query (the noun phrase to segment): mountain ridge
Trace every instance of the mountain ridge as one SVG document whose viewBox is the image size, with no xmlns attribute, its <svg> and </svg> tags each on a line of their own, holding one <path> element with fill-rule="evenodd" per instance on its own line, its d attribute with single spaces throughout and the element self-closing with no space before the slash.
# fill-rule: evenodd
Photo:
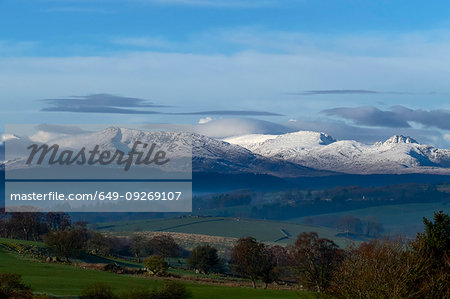
<svg viewBox="0 0 450 299">
<path fill-rule="evenodd" d="M 192 154 L 192 168 L 194 172 L 242 173 L 266 174 L 281 177 L 306 177 L 323 176 L 339 174 L 407 174 L 412 173 L 439 174 L 446 175 L 450 174 L 450 150 L 436 148 L 430 145 L 422 145 L 409 136 L 395 135 L 383 142 L 368 145 L 352 140 L 337 140 L 323 132 L 301 131 L 277 135 L 261 134 L 254 134 L 231 137 L 221 140 L 190 132 L 153 132 L 115 127 L 110 127 L 98 132 L 81 134 L 73 136 L 60 136 L 45 142 L 58 144 L 63 148 L 71 148 L 98 144 L 102 150 L 120 150 L 124 152 L 130 151 L 135 141 L 150 143 L 156 142 L 166 151 L 170 153 L 184 152 L 188 155 Z M 12 144 L 26 142 L 27 139 L 15 136 L 7 141 Z"/>
<path fill-rule="evenodd" d="M 383 142 L 377 142 L 371 145 L 365 144 L 352 140 L 336 140 L 332 137 L 324 133 L 305 131 L 277 135 L 271 135 L 265 139 L 263 135 L 258 135 L 255 141 L 251 142 L 256 136 L 251 135 L 226 138 L 225 141 L 247 148 L 253 152 L 266 157 L 276 158 L 313 168 L 349 174 L 384 174 L 425 173 L 446 174 L 450 173 L 450 150 L 436 148 L 430 145 L 422 145 L 409 136 L 395 135 Z"/>
</svg>

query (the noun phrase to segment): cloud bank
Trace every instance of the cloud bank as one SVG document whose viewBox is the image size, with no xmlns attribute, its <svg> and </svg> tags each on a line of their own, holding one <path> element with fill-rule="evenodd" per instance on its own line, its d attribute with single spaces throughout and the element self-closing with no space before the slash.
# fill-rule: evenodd
<svg viewBox="0 0 450 299">
<path fill-rule="evenodd" d="M 392 107 L 388 110 L 381 110 L 375 107 L 370 106 L 354 107 L 347 107 L 327 109 L 321 112 L 330 116 L 338 116 L 345 119 L 350 120 L 359 125 L 380 127 L 399 128 L 411 128 L 410 121 L 427 127 L 434 127 L 445 130 L 450 130 L 450 110 L 444 109 L 429 110 L 417 109 L 411 109 L 400 105 Z"/>
<path fill-rule="evenodd" d="M 41 109 L 41 111 L 52 112 L 96 113 L 121 114 L 150 114 L 173 115 L 208 115 L 231 116 L 282 116 L 282 114 L 271 112 L 251 110 L 218 110 L 204 111 L 184 112 L 147 110 L 147 108 L 174 108 L 166 105 L 158 105 L 143 99 L 106 94 L 93 94 L 85 96 L 77 96 L 69 98 L 47 99 L 43 100 L 48 106 Z"/>
<path fill-rule="evenodd" d="M 283 125 L 263 120 L 243 118 L 229 118 L 225 119 L 222 119 L 210 121 L 206 123 L 200 124 L 193 127 L 193 131 L 200 134 L 215 138 L 222 138 L 250 134 L 282 134 L 287 132 L 291 132 L 294 130 Z"/>
<path fill-rule="evenodd" d="M 192 131 L 214 138 L 225 138 L 235 136 L 250 134 L 281 134 L 298 131 L 313 131 L 326 133 L 338 140 L 354 140 L 368 144 L 386 140 L 394 135 L 401 135 L 410 136 L 423 144 L 428 144 L 443 148 L 449 148 L 450 144 L 450 134 L 444 134 L 435 129 L 402 128 L 361 127 L 348 124 L 342 121 L 335 121 L 331 120 L 323 121 L 310 121 L 300 119 L 294 122 L 290 121 L 282 123 L 277 123 L 255 119 L 241 118 L 223 119 L 213 120 L 206 123 L 195 125 Z"/>
<path fill-rule="evenodd" d="M 309 90 L 301 92 L 295 93 L 287 93 L 293 95 L 372 95 L 419 95 L 423 94 L 426 95 L 430 95 L 437 94 L 436 92 L 422 93 L 407 92 L 393 91 L 377 91 L 373 90 L 355 89 L 333 89 L 329 90 Z"/>
<path fill-rule="evenodd" d="M 93 94 L 85 96 L 76 96 L 68 98 L 47 99 L 41 100 L 50 106 L 42 108 L 42 111 L 63 112 L 97 113 L 108 113 L 131 114 L 154 114 L 159 112 L 146 110 L 139 110 L 139 109 L 168 107 L 163 105 L 157 105 L 147 100 L 136 98 L 119 96 L 110 94 Z"/>
</svg>

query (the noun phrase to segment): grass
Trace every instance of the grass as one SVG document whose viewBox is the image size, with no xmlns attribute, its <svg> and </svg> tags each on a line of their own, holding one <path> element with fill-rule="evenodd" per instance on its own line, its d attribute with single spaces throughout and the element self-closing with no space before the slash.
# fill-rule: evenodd
<svg viewBox="0 0 450 299">
<path fill-rule="evenodd" d="M 11 252 L 7 252 L 0 246 L 0 272 L 16 273 L 21 274 L 24 281 L 31 286 L 34 292 L 45 293 L 57 296 L 76 296 L 80 295 L 82 289 L 93 282 L 102 282 L 110 284 L 115 292 L 120 292 L 131 289 L 153 287 L 159 286 L 162 282 L 159 280 L 138 276 L 128 275 L 121 275 L 100 271 L 84 269 L 68 265 L 40 262 Z M 315 298 L 314 293 L 296 291 L 292 290 L 271 290 L 255 289 L 244 287 L 229 287 L 207 284 L 198 284 L 190 282 L 185 284 L 194 297 L 192 298 L 213 298 L 217 299 L 226 298 L 262 298 Z M 17 240 L 1 239 L 2 243 L 10 242 L 11 244 Z M 35 244 L 37 243 L 24 241 L 30 244 Z"/>
<path fill-rule="evenodd" d="M 32 287 L 35 292 L 43 292 L 54 295 L 74 296 L 79 295 L 82 289 L 86 286 L 95 281 L 109 283 L 112 285 L 115 290 L 124 290 L 130 288 L 134 288 L 148 286 L 157 286 L 160 282 L 143 278 L 127 276 L 121 276 L 106 272 L 83 269 L 67 265 L 46 263 L 37 261 L 31 261 L 28 259 L 0 249 L 0 272 L 11 272 L 21 274 L 24 281 Z"/>
<path fill-rule="evenodd" d="M 303 232 L 308 232 L 315 231 L 322 237 L 335 240 L 338 244 L 342 244 L 346 243 L 345 239 L 336 237 L 337 231 L 333 229 L 303 224 L 285 222 L 262 220 L 221 217 L 178 217 L 176 218 L 157 219 L 133 221 L 119 222 L 99 223 L 97 229 L 101 231 L 122 233 L 127 232 L 142 232 L 147 231 L 170 232 L 237 238 L 251 236 L 260 241 L 267 242 L 275 242 L 283 244 L 289 244 L 294 242 L 297 235 Z M 289 237 L 285 238 L 287 233 Z"/>
<path fill-rule="evenodd" d="M 289 221 L 300 222 L 304 221 L 308 218 L 339 218 L 346 215 L 351 215 L 363 219 L 370 217 L 374 217 L 381 223 L 382 223 L 386 233 L 394 234 L 398 233 L 405 234 L 409 236 L 415 236 L 416 232 L 423 231 L 423 217 L 432 218 L 434 212 L 441 210 L 448 213 L 450 209 L 450 205 L 443 203 L 409 203 L 411 204 L 389 205 L 379 206 L 342 212 L 317 215 L 292 219 Z"/>
</svg>

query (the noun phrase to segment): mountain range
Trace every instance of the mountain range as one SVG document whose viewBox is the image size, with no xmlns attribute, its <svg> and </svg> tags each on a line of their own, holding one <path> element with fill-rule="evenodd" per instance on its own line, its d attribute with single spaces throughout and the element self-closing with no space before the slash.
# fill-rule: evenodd
<svg viewBox="0 0 450 299">
<path fill-rule="evenodd" d="M 226 142 L 244 147 L 256 154 L 266 157 L 274 158 L 312 168 L 320 170 L 324 170 L 350 174 L 394 174 L 417 173 L 450 174 L 450 150 L 444 149 L 438 149 L 432 146 L 420 144 L 412 138 L 400 135 L 394 136 L 383 142 L 377 142 L 373 144 L 365 144 L 352 140 L 344 140 L 338 141 L 325 133 L 306 131 L 297 132 L 278 135 L 268 135 L 254 134 L 235 137 L 225 139 Z"/>
<path fill-rule="evenodd" d="M 349 174 L 409 174 L 414 173 L 450 175 L 450 150 L 437 148 L 419 143 L 410 137 L 394 136 L 385 141 L 372 144 L 365 144 L 351 140 L 336 140 L 327 134 L 319 132 L 303 131 L 278 135 L 254 134 L 218 139 L 211 138 L 197 133 L 179 132 L 153 132 L 113 127 L 97 132 L 71 136 L 54 135 L 44 132 L 38 132 L 39 136 L 47 136 L 48 141 L 40 138 L 40 142 L 59 144 L 62 148 L 77 148 L 99 144 L 101 149 L 117 149 L 128 152 L 136 140 L 143 142 L 157 142 L 169 153 L 190 153 L 192 145 L 192 167 L 194 172 L 210 172 L 230 174 L 248 173 L 259 174 L 267 174 L 280 177 L 305 177 L 324 176 L 342 173 Z M 31 141 L 33 137 L 20 137 L 10 135 L 2 137 L 13 145 Z M 22 158 L 4 162 L 20 165 L 24 158 L 22 152 Z M 1 145 L 0 152 L 5 149 Z"/>
</svg>

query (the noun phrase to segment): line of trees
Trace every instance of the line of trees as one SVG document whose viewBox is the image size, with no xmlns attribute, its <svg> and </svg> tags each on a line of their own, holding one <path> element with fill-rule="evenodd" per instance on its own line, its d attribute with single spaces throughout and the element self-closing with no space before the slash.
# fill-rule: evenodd
<svg viewBox="0 0 450 299">
<path fill-rule="evenodd" d="M 134 257 L 139 263 L 142 256 L 157 255 L 164 258 L 173 257 L 181 257 L 186 251 L 180 247 L 170 235 L 161 234 L 150 237 L 146 237 L 142 235 L 135 235 L 129 238 L 123 237 L 117 237 L 103 234 L 97 231 L 88 229 L 87 222 L 77 222 L 73 223 L 69 215 L 65 213 L 45 213 L 39 212 L 17 213 L 6 213 L 0 211 L 0 237 L 38 241 L 44 241 L 47 246 L 51 249 L 54 255 L 68 262 L 71 257 L 77 257 L 80 253 L 85 252 L 96 255 L 111 256 Z"/>
<path fill-rule="evenodd" d="M 255 289 L 259 280 L 265 287 L 272 282 L 283 283 L 295 277 L 303 289 L 330 294 L 338 298 L 450 298 L 450 217 L 442 211 L 434 214 L 434 220 L 424 219 L 425 231 L 412 240 L 406 240 L 400 237 L 394 238 L 376 239 L 343 249 L 329 239 L 321 238 L 314 232 L 300 234 L 295 243 L 287 247 L 267 245 L 250 237 L 239 239 L 232 250 L 230 263 L 232 272 L 251 281 Z M 201 269 L 203 273 L 216 272 L 221 263 L 216 250 L 208 245 L 195 247 L 188 260 L 188 264 L 194 269 Z"/>
<path fill-rule="evenodd" d="M 0 210 L 0 236 L 6 238 L 10 238 L 39 241 L 42 240 L 45 235 L 52 231 L 61 230 L 65 230 L 71 226 L 71 221 L 69 215 L 65 213 L 56 213 L 48 212 L 50 213 L 35 212 L 21 213 L 19 212 L 5 213 L 4 210 Z"/>
<path fill-rule="evenodd" d="M 184 254 L 185 250 L 179 246 L 171 236 L 163 234 L 154 236 L 150 238 L 140 235 L 135 235 L 130 238 L 110 236 L 104 235 L 98 232 L 87 229 L 85 225 L 81 225 L 77 224 L 69 229 L 63 230 L 53 231 L 44 237 L 44 241 L 54 252 L 57 256 L 62 257 L 68 262 L 70 257 L 77 257 L 82 251 L 92 254 L 105 256 L 128 257 L 134 257 L 137 262 L 141 262 L 142 257 L 154 255 L 163 258 L 169 258 L 180 257 Z"/>
<path fill-rule="evenodd" d="M 448 193 L 439 189 L 437 185 L 431 184 L 401 184 L 378 187 L 365 188 L 354 186 L 355 187 L 348 186 L 322 190 L 295 191 L 286 191 L 278 195 L 274 202 L 269 202 L 262 205 L 253 206 L 251 210 L 247 212 L 243 211 L 241 216 L 247 218 L 274 219 L 280 220 L 322 214 L 331 213 L 378 206 L 409 203 L 421 203 L 444 202 L 448 201 L 449 197 Z"/>
<path fill-rule="evenodd" d="M 231 262 L 232 268 L 236 273 L 251 280 L 255 288 L 257 281 L 263 282 L 265 286 L 273 281 L 278 282 L 292 275 L 296 277 L 302 287 L 308 290 L 328 293 L 340 298 L 450 298 L 450 217 L 441 211 L 434 214 L 433 222 L 424 218 L 425 232 L 418 234 L 414 240 L 407 241 L 401 238 L 389 239 L 376 239 L 345 249 L 340 249 L 332 240 L 321 238 L 314 232 L 300 234 L 294 244 L 285 248 L 278 246 L 271 247 L 250 237 L 239 239 L 233 249 Z"/>
<path fill-rule="evenodd" d="M 264 283 L 264 289 L 272 282 L 282 283 L 291 277 L 296 277 L 304 288 L 321 292 L 327 288 L 331 279 L 331 276 L 338 263 L 342 260 L 344 253 L 332 240 L 321 238 L 314 232 L 300 234 L 294 244 L 288 247 L 274 246 L 269 246 L 250 237 L 239 239 L 234 247 L 232 251 L 231 266 L 233 270 L 239 275 L 250 279 L 255 289 L 258 280 Z"/>
<path fill-rule="evenodd" d="M 180 247 L 170 235 L 163 234 L 159 234 L 149 238 L 143 235 L 135 235 L 131 237 L 130 242 L 130 250 L 137 262 L 140 262 L 143 256 L 155 255 L 159 256 L 163 258 L 167 258 L 171 257 L 174 258 L 183 256 L 184 252 L 183 248 Z"/>
</svg>

